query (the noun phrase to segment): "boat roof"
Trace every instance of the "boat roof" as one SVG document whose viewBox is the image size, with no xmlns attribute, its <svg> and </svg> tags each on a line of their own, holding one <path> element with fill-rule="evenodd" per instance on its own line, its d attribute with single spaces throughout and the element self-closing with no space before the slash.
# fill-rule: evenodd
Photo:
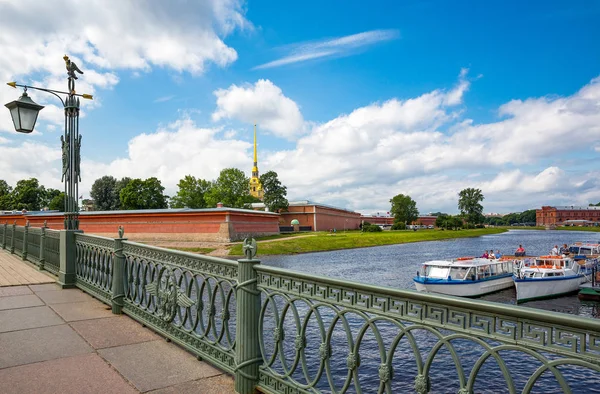
<svg viewBox="0 0 600 394">
<path fill-rule="evenodd" d="M 600 243 L 584 242 L 576 242 L 572 244 L 569 246 L 584 247 L 598 248 L 600 247 Z"/>
<path fill-rule="evenodd" d="M 477 266 L 481 266 L 493 264 L 498 264 L 507 262 L 507 260 L 498 260 L 474 257 L 472 258 L 464 258 L 464 260 L 454 259 L 456 260 L 436 260 L 428 261 L 421 264 L 427 266 L 445 266 L 449 267 L 456 266 L 466 267 Z"/>
</svg>

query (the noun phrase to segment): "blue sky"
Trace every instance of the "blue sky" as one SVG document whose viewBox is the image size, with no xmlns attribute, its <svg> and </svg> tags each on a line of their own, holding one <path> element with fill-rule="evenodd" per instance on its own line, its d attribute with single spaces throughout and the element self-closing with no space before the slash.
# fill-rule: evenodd
<svg viewBox="0 0 600 394">
<path fill-rule="evenodd" d="M 78 91 L 94 93 L 95 102 L 86 104 L 81 122 L 84 196 L 95 179 L 103 175 L 141 177 L 158 176 L 170 195 L 176 192 L 176 182 L 186 174 L 213 180 L 222 168 L 235 167 L 251 172 L 252 122 L 259 123 L 259 171 L 275 170 L 288 188 L 290 200 L 308 199 L 366 212 L 389 211 L 389 199 L 399 193 L 412 195 L 421 211 L 456 211 L 457 192 L 466 187 L 482 188 L 486 212 L 508 212 L 555 204 L 584 204 L 600 202 L 600 84 L 599 1 L 462 1 L 454 2 L 432 1 L 378 2 L 296 2 L 186 1 L 134 3 L 126 0 L 108 10 L 101 0 L 77 4 L 72 0 L 47 1 L 43 7 L 33 0 L 19 2 L 0 2 L 0 68 L 2 80 L 36 83 L 63 90 L 66 83 L 62 55 L 67 52 L 86 73 L 78 82 Z M 20 179 L 35 176 L 48 187 L 61 188 L 59 139 L 63 116 L 52 97 L 31 93 L 35 100 L 45 105 L 34 135 L 23 136 L 13 132 L 8 111 L 0 111 L 0 177 L 13 185 Z M 0 100 L 13 101 L 20 93 L 6 86 L 0 89 Z"/>
</svg>

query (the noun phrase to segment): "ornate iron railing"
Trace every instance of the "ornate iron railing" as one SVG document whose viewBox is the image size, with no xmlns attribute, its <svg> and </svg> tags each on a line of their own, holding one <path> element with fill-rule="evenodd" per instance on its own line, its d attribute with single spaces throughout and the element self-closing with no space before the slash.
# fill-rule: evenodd
<svg viewBox="0 0 600 394">
<path fill-rule="evenodd" d="M 45 229 L 44 254 L 45 260 L 44 269 L 58 276 L 58 274 L 60 267 L 60 231 L 56 230 Z"/>
<path fill-rule="evenodd" d="M 3 245 L 4 249 L 10 249 L 13 244 L 13 236 L 12 238 L 13 231 L 13 227 L 15 226 L 6 224 L 3 226 L 4 232 L 4 240 Z"/>
<path fill-rule="evenodd" d="M 38 261 L 39 267 L 60 272 L 59 281 L 76 286 L 111 305 L 114 313 L 124 312 L 209 362 L 235 375 L 237 393 L 251 393 L 257 387 L 267 393 L 345 393 L 456 392 L 462 394 L 481 392 L 529 393 L 534 392 L 589 392 L 590 385 L 600 383 L 600 322 L 591 319 L 515 306 L 387 288 L 316 276 L 262 265 L 254 258 L 257 243 L 250 241 L 244 243 L 245 259 L 233 261 L 127 242 L 121 228 L 119 238 L 112 239 L 75 233 L 69 242 L 69 234 L 46 229 L 20 228 L 14 225 L 1 225 L 0 241 L 5 249 L 20 250 L 29 261 Z M 20 232 L 24 235 L 22 249 L 13 242 Z M 72 245 L 74 263 L 69 263 L 69 251 L 59 249 L 61 245 L 67 249 Z"/>
<path fill-rule="evenodd" d="M 238 274 L 237 262 L 166 249 L 123 241 L 123 253 L 125 260 L 124 312 L 154 329 L 184 347 L 198 356 L 231 373 L 236 371 L 235 354 L 235 324 L 236 320 L 235 291 Z"/>
<path fill-rule="evenodd" d="M 24 255 L 23 254 L 23 247 L 25 236 L 24 237 L 25 231 L 25 227 L 21 226 L 15 226 L 13 243 L 14 245 L 14 253 L 20 256 Z"/>
<path fill-rule="evenodd" d="M 546 393 L 556 389 L 548 380 L 554 381 L 563 392 L 570 393 L 570 386 L 579 384 L 571 377 L 600 380 L 600 322 L 590 319 L 514 306 L 386 288 L 309 275 L 271 267 L 255 266 L 258 273 L 258 287 L 262 294 L 262 304 L 259 323 L 259 337 L 263 363 L 259 371 L 259 386 L 267 392 L 279 393 L 300 392 L 366 392 L 393 393 L 414 391 L 418 393 L 437 392 L 528 392 L 542 384 Z M 575 367 L 581 369 L 575 374 L 565 374 L 564 370 Z"/>
<path fill-rule="evenodd" d="M 76 264 L 75 268 L 76 280 L 76 286 L 105 302 L 110 304 L 112 295 L 113 256 L 115 245 L 115 239 L 85 235 L 81 233 L 75 234 L 76 256 Z"/>
<path fill-rule="evenodd" d="M 27 252 L 27 260 L 39 265 L 40 257 L 40 249 L 42 233 L 42 229 L 40 228 L 29 227 L 27 235 L 27 244 L 26 248 Z"/>
</svg>

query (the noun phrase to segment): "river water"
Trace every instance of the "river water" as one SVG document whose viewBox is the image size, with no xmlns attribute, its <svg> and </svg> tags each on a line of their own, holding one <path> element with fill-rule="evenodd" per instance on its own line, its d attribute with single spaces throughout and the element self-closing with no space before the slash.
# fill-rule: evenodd
<svg viewBox="0 0 600 394">
<path fill-rule="evenodd" d="M 403 289 L 415 289 L 412 279 L 422 263 L 429 260 L 481 255 L 486 250 L 499 250 L 504 254 L 512 254 L 521 243 L 529 255 L 548 254 L 554 245 L 570 244 L 577 241 L 600 242 L 600 232 L 512 230 L 505 233 L 478 237 L 414 243 L 283 256 L 261 256 L 262 264 L 320 275 Z M 600 304 L 580 302 L 576 295 L 554 299 L 529 302 L 522 306 L 583 316 L 590 318 L 600 318 Z M 563 371 L 571 385 L 572 393 L 600 393 L 600 376 L 597 372 L 573 370 Z M 431 387 L 433 392 L 457 392 L 456 373 L 451 379 L 442 365 L 442 372 L 432 372 L 431 378 L 438 383 Z M 494 393 L 507 391 L 504 379 L 496 374 L 476 387 L 476 392 Z M 481 297 L 485 300 L 508 304 L 515 304 L 515 290 L 513 288 Z M 468 376 L 469 365 L 474 363 L 481 351 L 465 342 L 461 360 Z M 547 393 L 563 393 L 553 378 L 541 379 L 532 392 Z M 331 365 L 338 382 L 343 382 L 346 376 L 346 357 Z M 361 382 L 368 386 L 370 382 L 377 381 L 377 369 L 366 370 L 366 378 L 360 377 Z M 413 392 L 412 380 L 407 377 L 407 384 L 394 385 L 394 392 Z M 536 369 L 520 368 L 514 380 L 523 382 Z M 524 356 L 518 355 L 503 357 L 510 364 L 522 366 Z M 361 358 L 376 360 L 379 354 L 371 354 L 361 346 Z M 394 370 L 402 370 L 409 374 L 413 372 L 409 366 L 396 366 Z M 410 350 L 399 357 L 398 350 L 394 359 L 411 358 Z M 450 362 L 448 353 L 439 362 Z M 318 387 L 327 393 L 328 383 Z M 362 392 L 371 392 L 377 389 L 373 387 Z M 290 350 L 285 352 L 291 357 L 294 351 Z M 377 353 L 376 342 L 372 353 Z M 317 331 L 309 328 L 306 333 Z M 342 345 L 340 352 L 347 352 Z M 341 233 L 332 236 L 345 236 Z M 400 377 L 395 375 L 394 382 Z M 318 364 L 318 357 L 313 360 Z"/>
</svg>

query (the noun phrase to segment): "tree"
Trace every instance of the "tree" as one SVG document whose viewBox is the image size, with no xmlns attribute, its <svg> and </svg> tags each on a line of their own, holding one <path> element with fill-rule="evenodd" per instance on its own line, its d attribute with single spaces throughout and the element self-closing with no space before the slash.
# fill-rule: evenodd
<svg viewBox="0 0 600 394">
<path fill-rule="evenodd" d="M 5 180 L 0 180 L 0 210 L 11 210 L 13 209 L 13 205 L 11 193 L 12 193 L 12 189 Z"/>
<path fill-rule="evenodd" d="M 116 201 L 117 201 L 116 206 L 114 209 L 118 210 L 125 209 L 121 207 L 120 194 L 121 190 L 123 190 L 128 184 L 128 183 L 133 179 L 128 177 L 124 177 L 119 180 L 116 183 L 114 192 Z"/>
<path fill-rule="evenodd" d="M 164 189 L 159 179 L 152 177 L 145 180 L 138 179 L 133 179 L 121 190 L 120 195 L 121 209 L 127 210 L 140 209 L 158 209 L 167 208 L 167 200 L 168 196 L 163 195 Z"/>
<path fill-rule="evenodd" d="M 435 225 L 436 227 L 441 228 L 447 228 L 449 227 L 449 223 L 450 215 L 442 213 L 439 213 L 436 218 Z"/>
<path fill-rule="evenodd" d="M 111 176 L 103 176 L 103 177 L 96 179 L 93 184 L 91 190 L 90 195 L 94 201 L 95 209 L 99 211 L 106 211 L 115 210 L 120 205 L 119 196 L 116 192 L 116 187 L 117 179 Z"/>
<path fill-rule="evenodd" d="M 49 202 L 47 205 L 50 210 L 57 210 L 61 212 L 64 212 L 65 208 L 65 203 L 64 205 L 65 197 L 65 193 L 59 191 Z"/>
<path fill-rule="evenodd" d="M 278 174 L 274 171 L 269 171 L 259 177 L 262 185 L 264 193 L 263 201 L 266 207 L 272 212 L 278 212 L 281 210 L 287 210 L 289 205 L 287 198 L 286 200 L 287 190 L 286 186 L 282 185 L 278 178 Z"/>
<path fill-rule="evenodd" d="M 19 180 L 16 185 L 11 194 L 11 198 L 13 203 L 13 208 L 19 210 L 25 209 L 29 211 L 33 211 L 40 210 L 46 192 L 44 187 L 39 185 L 39 181 L 35 178 L 31 178 L 26 180 Z"/>
<path fill-rule="evenodd" d="M 409 224 L 417 219 L 419 214 L 418 210 L 416 207 L 416 203 L 411 197 L 407 195 L 399 194 L 392 198 L 389 202 L 392 204 L 390 212 L 394 218 L 394 223 L 402 223 Z"/>
<path fill-rule="evenodd" d="M 53 210 L 57 209 L 50 207 L 51 203 L 56 197 L 61 195 L 61 191 L 56 189 L 50 188 L 49 189 L 45 189 L 45 191 L 41 205 L 43 206 L 41 207 L 47 207 L 52 210 Z M 64 197 L 64 192 L 62 192 L 62 196 Z M 64 206 L 64 203 L 61 205 Z"/>
<path fill-rule="evenodd" d="M 221 202 L 225 206 L 235 208 L 247 208 L 250 203 L 255 200 L 249 193 L 249 180 L 241 170 L 234 168 L 226 168 L 221 171 L 219 176 L 210 190 L 205 195 L 205 199 L 209 207 L 215 207 L 217 203 Z"/>
<path fill-rule="evenodd" d="M 484 221 L 483 212 L 483 207 L 480 203 L 485 199 L 480 189 L 471 188 L 467 188 L 462 190 L 459 194 L 458 207 L 461 213 L 466 219 L 468 223 L 480 223 Z"/>
<path fill-rule="evenodd" d="M 212 188 L 212 182 L 201 179 L 197 179 L 193 176 L 187 175 L 179 181 L 178 186 L 179 190 L 177 192 L 176 196 L 172 197 L 170 203 L 171 208 L 184 208 L 184 207 L 196 209 L 201 208 L 205 208 L 208 206 L 205 199 L 205 194 Z"/>
</svg>

